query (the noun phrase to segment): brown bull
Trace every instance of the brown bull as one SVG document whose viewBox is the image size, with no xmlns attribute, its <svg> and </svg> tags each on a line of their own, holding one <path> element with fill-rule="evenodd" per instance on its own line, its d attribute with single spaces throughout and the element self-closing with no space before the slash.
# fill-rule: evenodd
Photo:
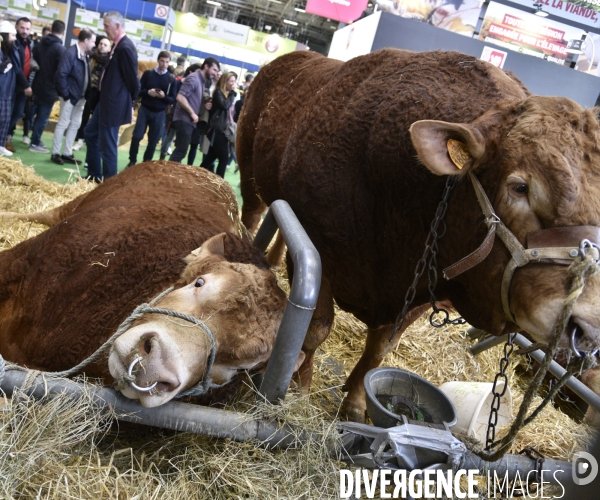
<svg viewBox="0 0 600 500">
<path fill-rule="evenodd" d="M 590 226 L 581 230 L 597 244 L 600 221 L 600 129 L 595 110 L 584 110 L 567 98 L 532 96 L 518 80 L 489 64 L 458 52 L 413 52 L 389 49 L 362 56 L 344 63 L 312 53 L 295 53 L 278 58 L 260 71 L 247 96 L 238 128 L 237 156 L 242 176 L 243 222 L 253 231 L 265 206 L 280 198 L 288 201 L 322 257 L 323 281 L 316 312 L 304 344 L 307 357 L 299 373 L 305 389 L 312 378 L 312 354 L 329 333 L 333 318 L 333 301 L 369 325 L 365 351 L 349 377 L 344 409 L 352 419 L 363 420 L 365 407 L 362 381 L 366 371 L 377 366 L 396 342 L 401 331 L 390 341 L 395 323 L 425 247 L 425 241 L 449 174 L 461 176 L 450 200 L 446 218 L 447 232 L 439 244 L 437 300 L 449 300 L 470 324 L 496 335 L 523 329 L 538 341 L 547 342 L 571 283 L 566 265 L 531 263 L 517 269 L 508 285 L 504 308 L 500 283 L 511 256 L 504 242 L 496 238 L 486 259 L 450 280 L 443 280 L 441 271 L 479 248 L 489 231 L 468 173 L 478 178 L 497 215 L 526 249 L 528 235 L 540 230 L 573 226 Z M 569 319 L 581 349 L 592 349 L 600 344 L 599 276 L 589 280 Z M 427 272 L 419 282 L 403 331 L 428 305 Z M 459 146 L 453 161 L 449 153 L 449 145 Z M 572 240 L 559 246 L 579 246 Z M 569 345 L 565 332 L 560 345 Z"/>
<path fill-rule="evenodd" d="M 157 406 L 205 380 L 205 386 L 225 384 L 240 370 L 250 369 L 268 359 L 283 312 L 285 297 L 262 255 L 252 246 L 247 231 L 240 225 L 235 195 L 227 183 L 205 170 L 156 161 L 132 167 L 93 190 L 56 209 L 23 217 L 51 225 L 50 229 L 0 254 L 0 352 L 7 360 L 32 368 L 50 371 L 68 370 L 93 353 L 141 303 L 148 301 L 172 285 L 176 288 L 156 303 L 154 307 L 174 310 L 202 320 L 213 334 L 217 354 L 209 371 L 212 339 L 202 328 L 184 320 L 158 314 L 145 314 L 114 343 L 107 363 L 106 355 L 85 370 L 86 374 L 116 382 L 123 393 L 147 406 Z M 127 370 L 133 371 L 135 386 L 130 383 Z"/>
</svg>

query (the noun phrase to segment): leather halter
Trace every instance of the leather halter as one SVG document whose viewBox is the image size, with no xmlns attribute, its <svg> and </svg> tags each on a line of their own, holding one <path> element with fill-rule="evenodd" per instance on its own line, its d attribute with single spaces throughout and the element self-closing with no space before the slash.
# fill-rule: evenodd
<svg viewBox="0 0 600 500">
<path fill-rule="evenodd" d="M 592 251 L 594 260 L 599 260 L 600 227 L 592 226 L 579 226 L 559 227 L 532 232 L 527 234 L 527 248 L 524 248 L 516 237 L 504 224 L 494 211 L 493 207 L 479 181 L 473 173 L 468 172 L 488 228 L 488 233 L 482 244 L 473 252 L 454 264 L 444 269 L 443 273 L 445 278 L 449 280 L 472 268 L 484 260 L 489 254 L 492 248 L 497 234 L 511 254 L 511 259 L 504 270 L 501 287 L 501 294 L 503 309 L 508 319 L 518 326 L 515 318 L 510 309 L 509 292 L 513 275 L 517 268 L 522 267 L 530 263 L 539 263 L 561 265 L 568 265 L 580 255 L 585 256 L 585 252 Z"/>
</svg>

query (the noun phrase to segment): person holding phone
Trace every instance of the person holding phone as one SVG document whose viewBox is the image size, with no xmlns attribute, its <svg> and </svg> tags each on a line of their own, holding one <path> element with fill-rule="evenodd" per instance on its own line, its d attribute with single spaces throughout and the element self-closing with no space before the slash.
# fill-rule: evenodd
<svg viewBox="0 0 600 500">
<path fill-rule="evenodd" d="M 156 68 L 144 72 L 140 80 L 140 88 L 141 104 L 139 108 L 136 123 L 132 137 L 129 153 L 129 166 L 136 165 L 140 142 L 148 129 L 148 144 L 143 156 L 143 162 L 152 160 L 155 152 L 158 141 L 162 135 L 165 113 L 168 106 L 175 103 L 176 98 L 174 81 L 175 77 L 167 70 L 171 57 L 169 51 L 161 51 L 158 56 Z"/>
</svg>

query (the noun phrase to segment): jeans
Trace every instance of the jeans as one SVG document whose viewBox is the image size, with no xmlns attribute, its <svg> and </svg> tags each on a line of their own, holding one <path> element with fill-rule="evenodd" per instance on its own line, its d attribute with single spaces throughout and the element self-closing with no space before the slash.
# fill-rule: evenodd
<svg viewBox="0 0 600 500">
<path fill-rule="evenodd" d="M 23 116 L 27 99 L 29 98 L 22 93 L 16 92 L 14 96 L 12 113 L 11 115 L 9 127 L 9 134 L 14 136 L 14 131 L 17 123 L 19 119 Z"/>
<path fill-rule="evenodd" d="M 162 141 L 160 155 L 160 159 L 164 159 L 166 157 L 168 150 L 172 143 L 175 136 L 175 130 L 171 122 L 170 127 L 165 126 L 165 129 Z"/>
<path fill-rule="evenodd" d="M 224 133 L 217 130 L 213 130 L 214 137 L 213 137 L 211 146 L 208 152 L 204 157 L 201 166 L 214 173 L 214 161 L 218 158 L 218 162 L 216 174 L 224 178 L 229 153 L 228 148 L 228 142 L 229 142 Z"/>
<path fill-rule="evenodd" d="M 66 129 L 66 134 L 64 151 L 64 155 L 68 156 L 72 156 L 72 147 L 81 122 L 83 110 L 85 103 L 85 98 L 81 98 L 74 106 L 69 99 L 66 101 L 59 97 L 60 105 L 60 115 L 55 129 L 52 152 L 54 154 L 60 155 L 63 136 Z"/>
<path fill-rule="evenodd" d="M 111 127 L 100 126 L 99 109 L 97 106 L 84 131 L 84 134 L 87 147 L 86 161 L 88 166 L 88 175 L 94 180 L 98 182 L 111 177 L 117 174 L 117 150 L 119 126 Z"/>
<path fill-rule="evenodd" d="M 176 134 L 176 147 L 171 156 L 169 161 L 180 162 L 186 156 L 187 152 L 195 125 L 182 120 L 172 121 L 172 127 L 175 128 Z"/>
<path fill-rule="evenodd" d="M 148 127 L 148 144 L 143 157 L 144 162 L 152 160 L 156 149 L 156 146 L 161 135 L 165 115 L 164 111 L 151 111 L 142 105 L 139 109 L 137 119 L 133 133 L 129 153 L 129 159 L 131 164 L 136 164 L 139 147 L 139 142 L 143 137 Z"/>
<path fill-rule="evenodd" d="M 33 125 L 33 129 L 31 141 L 31 145 L 35 145 L 36 146 L 40 144 L 41 136 L 44 130 L 47 123 L 53 107 L 54 103 L 53 102 L 49 103 L 37 103 L 37 114 Z"/>
</svg>

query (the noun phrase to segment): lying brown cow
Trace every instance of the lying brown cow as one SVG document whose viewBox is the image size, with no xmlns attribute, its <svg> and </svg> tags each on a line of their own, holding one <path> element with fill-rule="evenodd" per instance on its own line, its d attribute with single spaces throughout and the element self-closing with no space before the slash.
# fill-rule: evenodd
<svg viewBox="0 0 600 500">
<path fill-rule="evenodd" d="M 229 381 L 239 370 L 250 369 L 268 358 L 283 313 L 285 297 L 263 257 L 252 245 L 247 232 L 240 223 L 234 193 L 224 181 L 202 169 L 160 162 L 132 167 L 88 193 L 56 209 L 23 218 L 41 221 L 53 227 L 43 233 L 0 254 L 0 354 L 10 361 L 32 368 L 50 371 L 68 370 L 93 353 L 141 303 L 149 301 L 173 284 L 176 288 L 154 306 L 187 314 L 204 321 L 214 336 L 217 349 L 211 372 L 206 374 L 211 342 L 204 330 L 184 320 L 158 314 L 148 314 L 139 319 L 115 342 L 108 361 L 104 358 L 84 370 L 88 375 L 117 381 L 123 393 L 147 406 L 158 406 L 205 379 L 218 386 Z M 133 364 L 134 386 L 128 381 L 127 372 Z"/>
<path fill-rule="evenodd" d="M 600 129 L 595 110 L 585 110 L 567 98 L 531 96 L 518 80 L 489 64 L 457 52 L 413 52 L 389 49 L 362 56 L 344 63 L 307 52 L 284 55 L 261 69 L 249 92 L 238 127 L 237 152 L 242 178 L 243 222 L 253 231 L 265 206 L 280 198 L 288 201 L 322 257 L 323 279 L 317 310 L 304 344 L 307 358 L 299 373 L 305 388 L 312 378 L 312 354 L 328 334 L 333 320 L 333 301 L 369 325 L 365 352 L 347 381 L 346 413 L 355 420 L 363 420 L 365 407 L 363 381 L 366 371 L 377 366 L 396 342 L 401 331 L 392 338 L 395 324 L 411 282 L 449 175 L 462 176 L 450 200 L 446 216 L 447 232 L 439 244 L 437 300 L 449 300 L 469 323 L 494 335 L 523 330 L 539 341 L 547 343 L 571 283 L 566 266 L 533 262 L 517 269 L 502 295 L 502 278 L 511 256 L 504 242 L 495 238 L 448 280 L 442 279 L 442 270 L 475 251 L 484 242 L 488 228 L 469 173 L 475 174 L 498 216 L 515 236 L 516 245 L 551 247 L 566 247 L 575 253 L 584 237 L 600 244 Z M 600 342 L 600 275 L 589 280 L 575 307 L 560 345 L 569 346 L 568 332 L 580 350 L 594 350 Z M 424 273 L 402 330 L 428 306 L 427 272 Z M 580 226 L 564 234 L 555 228 Z M 489 227 L 497 225 L 497 217 L 488 216 Z"/>
</svg>

